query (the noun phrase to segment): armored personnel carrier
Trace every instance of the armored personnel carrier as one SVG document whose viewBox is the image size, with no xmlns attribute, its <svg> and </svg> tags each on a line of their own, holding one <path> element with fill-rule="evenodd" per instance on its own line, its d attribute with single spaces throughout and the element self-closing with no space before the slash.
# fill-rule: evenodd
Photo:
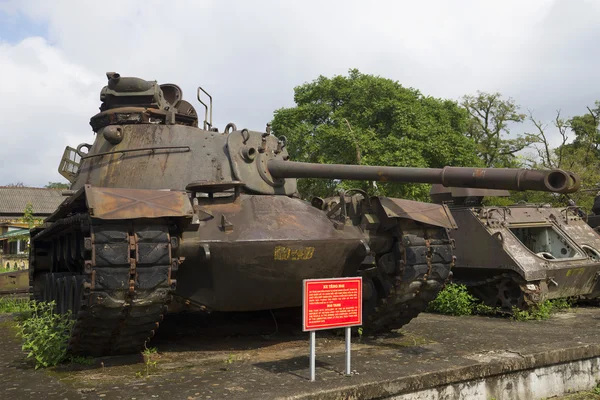
<svg viewBox="0 0 600 400">
<path fill-rule="evenodd" d="M 155 332 L 173 296 L 201 309 L 223 311 L 246 311 L 300 306 L 302 279 L 361 275 L 364 283 L 364 329 L 374 331 L 401 327 L 425 309 L 449 277 L 454 260 L 447 230 L 456 226 L 447 206 L 383 197 L 371 197 L 362 190 L 341 191 L 337 197 L 306 202 L 298 198 L 295 178 L 361 179 L 374 181 L 419 182 L 521 190 L 570 191 L 574 183 L 571 176 L 563 171 L 503 170 L 446 167 L 441 169 L 305 164 L 288 160 L 286 139 L 273 136 L 268 125 L 265 132 L 240 129 L 230 122 L 222 132 L 212 125 L 212 98 L 199 87 L 198 100 L 204 107 L 204 120 L 200 128 L 195 108 L 183 99 L 180 87 L 107 73 L 108 83 L 102 90 L 100 112 L 89 121 L 95 134 L 95 143 L 66 148 L 58 171 L 72 183 L 69 196 L 41 227 L 32 231 L 30 258 L 30 281 L 35 299 L 56 302 L 59 313 L 71 312 L 76 321 L 69 342 L 69 352 L 97 355 L 138 351 Z"/>
<path fill-rule="evenodd" d="M 514 306 L 524 310 L 544 300 L 575 296 L 589 298 L 600 296 L 600 238 L 582 217 L 577 207 L 552 208 L 548 205 L 515 205 L 507 207 L 485 206 L 481 203 L 485 196 L 509 196 L 509 191 L 448 187 L 433 184 L 430 194 L 435 203 L 448 205 L 459 229 L 451 232 L 451 236 L 455 243 L 456 264 L 453 270 L 453 281 L 467 285 L 471 292 L 489 306 L 498 307 L 510 312 Z"/>
</svg>

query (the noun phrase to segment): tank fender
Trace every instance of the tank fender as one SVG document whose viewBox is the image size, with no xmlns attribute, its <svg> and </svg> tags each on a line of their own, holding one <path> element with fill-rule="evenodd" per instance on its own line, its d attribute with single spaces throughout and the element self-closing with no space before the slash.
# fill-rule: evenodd
<svg viewBox="0 0 600 400">
<path fill-rule="evenodd" d="M 191 218 L 193 214 L 193 208 L 186 192 L 182 191 L 135 189 L 94 187 L 86 185 L 85 190 L 86 202 L 91 215 L 95 218 L 104 219 L 123 219 L 146 218 L 175 217 L 182 217 L 187 216 Z"/>
<path fill-rule="evenodd" d="M 374 206 L 380 209 L 380 215 L 389 218 L 398 218 L 411 219 L 423 223 L 435 226 L 443 227 L 449 229 L 457 229 L 456 223 L 448 207 L 445 205 L 434 204 L 402 199 L 383 197 L 373 197 L 371 200 Z"/>
<path fill-rule="evenodd" d="M 65 217 L 68 213 L 78 210 L 87 209 L 92 217 L 100 219 L 113 220 L 144 218 L 179 217 L 185 217 L 191 219 L 193 215 L 193 208 L 187 193 L 183 191 L 116 188 L 96 187 L 85 185 L 60 205 L 57 211 L 45 221 L 51 221 Z"/>
</svg>

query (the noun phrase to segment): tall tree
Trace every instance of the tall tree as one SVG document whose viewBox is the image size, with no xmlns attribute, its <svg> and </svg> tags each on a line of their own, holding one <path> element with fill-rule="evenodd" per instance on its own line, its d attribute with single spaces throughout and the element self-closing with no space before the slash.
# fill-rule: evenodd
<svg viewBox="0 0 600 400">
<path fill-rule="evenodd" d="M 584 163 L 600 157 L 600 102 L 596 100 L 595 108 L 586 107 L 588 112 L 580 116 L 574 116 L 569 121 L 570 126 L 575 136 L 572 147 L 584 148 L 585 150 L 582 154 L 584 158 Z"/>
<path fill-rule="evenodd" d="M 277 109 L 272 122 L 273 132 L 277 135 L 285 135 L 288 140 L 288 149 L 292 160 L 308 162 L 417 167 L 442 167 L 447 165 L 466 166 L 480 166 L 481 162 L 476 155 L 474 141 L 464 135 L 468 120 L 468 113 L 454 101 L 425 96 L 415 89 L 403 87 L 400 83 L 382 77 L 364 74 L 353 68 L 347 76 L 319 77 L 312 82 L 294 88 L 296 107 Z M 374 186 L 364 182 L 345 182 L 305 179 L 299 182 L 300 193 L 305 197 L 316 195 L 324 196 L 331 195 L 334 187 L 361 187 L 379 194 L 427 200 L 429 187 L 425 185 L 405 185 L 378 183 Z"/>
<path fill-rule="evenodd" d="M 28 202 L 24 210 L 23 215 L 21 222 L 27 225 L 27 229 L 31 230 L 33 228 L 43 223 L 43 219 L 35 217 L 32 203 Z M 24 251 L 29 252 L 29 247 L 30 237 L 29 232 L 21 235 L 17 235 L 9 239 L 9 241 L 23 241 L 25 245 Z"/>
<path fill-rule="evenodd" d="M 554 121 L 548 124 L 534 118 L 530 110 L 528 118 L 536 130 L 537 141 L 536 145 L 537 155 L 526 160 L 527 166 L 535 168 L 559 168 L 573 172 L 580 177 L 583 190 L 567 195 L 560 195 L 542 192 L 529 191 L 523 192 L 513 192 L 509 200 L 502 201 L 495 198 L 494 203 L 498 204 L 502 203 L 509 204 L 519 201 L 524 201 L 530 203 L 550 203 L 556 206 L 565 206 L 568 199 L 573 199 L 579 206 L 590 212 L 596 191 L 600 190 L 600 154 L 597 149 L 595 139 L 597 127 L 594 121 L 594 109 L 588 108 L 588 113 L 570 118 L 563 118 L 558 110 Z M 561 137 L 561 144 L 554 148 L 550 145 L 548 127 L 558 131 Z M 573 137 L 574 141 L 569 142 Z"/>
<path fill-rule="evenodd" d="M 561 168 L 564 160 L 564 156 L 566 145 L 569 139 L 569 134 L 571 127 L 569 120 L 561 117 L 561 111 L 557 109 L 557 114 L 552 124 L 555 129 L 557 129 L 561 137 L 561 144 L 555 149 L 552 148 L 548 139 L 549 135 L 547 131 L 548 125 L 541 121 L 534 118 L 533 113 L 529 110 L 528 120 L 533 124 L 536 130 L 535 136 L 537 137 L 535 148 L 536 149 L 538 158 L 529 163 L 533 166 L 545 168 Z"/>
<path fill-rule="evenodd" d="M 464 96 L 461 104 L 468 112 L 470 117 L 466 135 L 477 143 L 477 152 L 484 162 L 486 167 L 514 167 L 517 162 L 515 154 L 538 140 L 537 136 L 528 134 L 511 136 L 511 124 L 519 124 L 525 120 L 526 115 L 519 112 L 520 108 L 512 98 L 504 99 L 500 93 L 477 92 L 477 94 Z"/>
</svg>

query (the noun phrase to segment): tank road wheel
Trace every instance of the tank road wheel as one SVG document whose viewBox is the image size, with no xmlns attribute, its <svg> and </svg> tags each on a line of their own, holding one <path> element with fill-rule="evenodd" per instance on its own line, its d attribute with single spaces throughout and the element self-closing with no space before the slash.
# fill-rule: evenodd
<svg viewBox="0 0 600 400">
<path fill-rule="evenodd" d="M 57 303 L 57 298 L 58 294 L 57 287 L 56 277 L 54 273 L 48 273 L 47 275 L 49 282 L 50 291 L 50 295 L 49 302 L 54 302 L 54 308 L 56 311 Z"/>
<path fill-rule="evenodd" d="M 400 234 L 390 252 L 378 256 L 377 266 L 360 272 L 363 277 L 363 326 L 366 332 L 376 332 L 400 328 L 427 308 L 428 303 L 434 299 L 450 276 L 454 261 L 451 244 L 445 228 L 429 225 L 406 219 L 400 219 L 398 225 Z"/>
<path fill-rule="evenodd" d="M 67 312 L 73 313 L 74 295 L 74 291 L 73 282 L 74 276 L 67 276 L 63 278 L 64 280 L 65 292 L 64 309 L 64 313 L 69 313 Z"/>
<path fill-rule="evenodd" d="M 52 287 L 51 274 L 47 273 L 41 277 L 42 283 L 42 289 L 41 298 L 36 300 L 40 300 L 44 302 L 50 302 L 52 298 Z"/>
<path fill-rule="evenodd" d="M 379 299 L 376 287 L 373 278 L 368 276 L 363 276 L 363 286 L 362 290 L 363 294 L 363 302 L 362 306 L 363 312 L 363 321 L 367 320 L 368 316 L 375 312 Z"/>
<path fill-rule="evenodd" d="M 64 313 L 65 287 L 64 283 L 64 279 L 63 277 L 59 277 L 55 280 L 56 294 L 56 305 L 55 309 L 57 313 L 62 314 Z"/>
</svg>

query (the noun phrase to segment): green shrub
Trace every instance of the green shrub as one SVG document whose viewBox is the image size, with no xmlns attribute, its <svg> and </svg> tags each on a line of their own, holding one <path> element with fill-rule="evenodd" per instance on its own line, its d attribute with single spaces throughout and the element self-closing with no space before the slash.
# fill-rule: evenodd
<svg viewBox="0 0 600 400">
<path fill-rule="evenodd" d="M 428 310 L 439 313 L 458 316 L 465 315 L 471 315 L 474 311 L 474 306 L 476 299 L 468 291 L 465 285 L 459 284 L 448 284 L 428 306 Z"/>
<path fill-rule="evenodd" d="M 66 358 L 67 348 L 67 342 L 74 322 L 70 317 L 70 313 L 64 314 L 58 314 L 54 312 L 54 302 L 49 303 L 30 301 L 30 314 L 17 324 L 19 336 L 23 338 L 24 342 L 22 346 L 23 351 L 28 351 L 27 358 L 34 358 L 35 362 L 35 368 L 44 367 L 55 366 Z"/>
</svg>

